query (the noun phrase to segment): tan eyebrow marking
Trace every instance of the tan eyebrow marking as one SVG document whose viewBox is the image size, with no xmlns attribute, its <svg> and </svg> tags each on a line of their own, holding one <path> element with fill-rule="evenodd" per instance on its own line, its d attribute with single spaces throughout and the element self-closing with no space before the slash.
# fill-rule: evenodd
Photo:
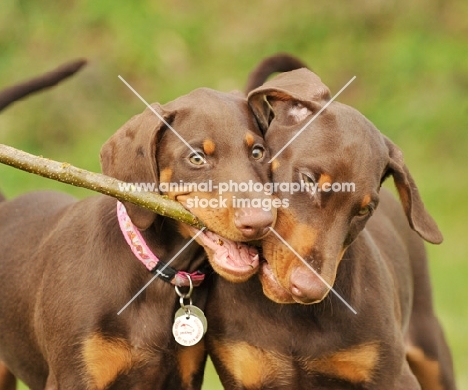
<svg viewBox="0 0 468 390">
<path fill-rule="evenodd" d="M 203 143 L 203 149 L 206 155 L 211 155 L 213 154 L 215 150 L 215 146 L 214 142 L 210 139 L 206 139 Z"/>
</svg>

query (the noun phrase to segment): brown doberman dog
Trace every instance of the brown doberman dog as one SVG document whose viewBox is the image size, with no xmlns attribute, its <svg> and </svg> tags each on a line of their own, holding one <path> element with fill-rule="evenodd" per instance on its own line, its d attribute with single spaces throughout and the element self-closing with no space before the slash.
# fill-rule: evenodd
<svg viewBox="0 0 468 390">
<path fill-rule="evenodd" d="M 225 200 L 220 200 L 216 188 L 222 183 L 265 182 L 269 180 L 268 154 L 258 126 L 245 98 L 239 95 L 201 88 L 162 106 L 155 104 L 123 125 L 104 145 L 101 152 L 102 171 L 106 174 L 127 182 L 153 184 L 169 197 L 185 204 L 208 228 L 201 231 L 131 204 L 119 204 L 111 197 L 97 196 L 78 201 L 69 195 L 51 192 L 30 193 L 0 204 L 0 390 L 15 389 L 15 377 L 22 379 L 32 390 L 83 389 L 200 389 L 206 357 L 204 340 L 188 347 L 177 344 L 171 332 L 176 311 L 181 306 L 174 287 L 200 283 L 207 256 L 215 269 L 230 280 L 243 281 L 259 270 L 259 252 L 242 242 L 262 238 L 273 224 L 276 213 L 272 208 L 251 206 L 235 207 L 234 199 L 271 199 L 268 194 L 251 192 L 235 186 L 223 193 Z M 193 303 L 203 310 L 207 291 L 203 282 L 193 293 Z M 162 279 L 154 281 L 122 311 L 125 306 L 153 277 L 148 268 Z M 144 265 L 135 257 L 139 254 Z"/>
<path fill-rule="evenodd" d="M 455 389 L 451 357 L 440 326 L 433 310 L 427 260 L 422 238 L 432 243 L 441 243 L 442 235 L 424 207 L 416 186 L 397 146 L 379 132 L 371 122 L 352 107 L 333 101 L 310 123 L 311 119 L 331 101 L 330 91 L 315 74 L 305 68 L 279 75 L 248 94 L 249 102 L 263 130 L 272 157 L 273 178 L 279 189 L 278 197 L 289 200 L 289 207 L 279 209 L 275 231 L 263 240 L 263 262 L 258 276 L 238 286 L 217 278 L 206 311 L 210 324 L 207 342 L 209 352 L 226 389 L 289 389 L 450 390 Z M 401 204 L 380 185 L 391 175 L 400 196 Z M 278 152 L 298 133 L 298 137 L 275 157 Z M 292 184 L 302 185 L 301 190 L 291 191 Z M 353 183 L 355 187 L 346 187 L 345 183 Z"/>
</svg>

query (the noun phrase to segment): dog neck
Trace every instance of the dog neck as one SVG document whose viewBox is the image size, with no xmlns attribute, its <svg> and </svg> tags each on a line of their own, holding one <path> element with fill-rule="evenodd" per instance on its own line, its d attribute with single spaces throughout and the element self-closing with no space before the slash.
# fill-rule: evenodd
<svg viewBox="0 0 468 390">
<path fill-rule="evenodd" d="M 189 286 L 191 281 L 195 287 L 199 285 L 204 281 L 205 273 L 203 269 L 199 269 L 193 272 L 178 271 L 171 266 L 173 261 L 179 256 L 186 258 L 181 252 L 190 244 L 190 241 L 177 252 L 170 260 L 165 263 L 158 258 L 149 247 L 140 231 L 132 222 L 123 203 L 117 201 L 117 217 L 121 231 L 127 243 L 135 256 L 149 271 L 165 281 L 176 286 Z"/>
</svg>

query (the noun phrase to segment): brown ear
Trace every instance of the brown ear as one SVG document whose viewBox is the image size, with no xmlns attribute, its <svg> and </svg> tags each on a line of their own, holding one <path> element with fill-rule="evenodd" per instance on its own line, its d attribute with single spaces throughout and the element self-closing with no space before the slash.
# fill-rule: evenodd
<svg viewBox="0 0 468 390">
<path fill-rule="evenodd" d="M 316 74 L 305 68 L 301 68 L 293 71 L 282 73 L 268 81 L 248 94 L 248 102 L 263 132 L 267 130 L 273 116 L 283 122 L 287 122 L 286 118 L 280 116 L 288 116 L 289 120 L 300 122 L 304 117 L 313 112 L 318 112 L 322 107 L 321 103 L 330 99 L 330 91 Z M 308 114 L 304 113 L 304 109 L 308 110 Z M 276 108 L 271 102 L 277 103 Z"/>
<path fill-rule="evenodd" d="M 154 183 L 154 188 L 158 188 L 156 152 L 156 145 L 159 131 L 164 127 L 164 123 L 158 118 L 154 112 L 147 108 L 144 112 L 133 117 L 127 122 L 113 135 L 108 139 L 101 149 L 100 155 L 102 172 L 107 175 L 129 183 Z M 132 221 L 140 230 L 146 230 L 154 221 L 157 215 L 150 211 L 127 202 L 125 202 L 125 206 Z M 159 104 L 152 104 L 153 109 L 165 117 L 163 110 Z"/>
<path fill-rule="evenodd" d="M 390 160 L 388 166 L 388 172 L 392 175 L 402 203 L 405 212 L 410 225 L 422 238 L 431 243 L 435 244 L 439 244 L 443 241 L 443 237 L 436 223 L 425 208 L 416 185 L 408 169 L 403 161 L 403 155 L 400 149 L 387 138 L 383 137 L 388 148 Z"/>
</svg>

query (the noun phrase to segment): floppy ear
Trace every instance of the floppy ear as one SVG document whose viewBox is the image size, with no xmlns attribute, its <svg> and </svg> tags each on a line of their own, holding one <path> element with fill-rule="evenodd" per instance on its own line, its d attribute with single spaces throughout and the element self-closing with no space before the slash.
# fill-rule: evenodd
<svg viewBox="0 0 468 390">
<path fill-rule="evenodd" d="M 400 149 L 387 138 L 383 137 L 388 148 L 390 160 L 388 165 L 387 172 L 393 176 L 394 182 L 398 191 L 401 202 L 410 225 L 422 238 L 431 243 L 435 244 L 439 244 L 443 241 L 443 237 L 436 223 L 425 208 L 416 185 L 410 173 L 403 160 L 403 155 Z"/>
<path fill-rule="evenodd" d="M 330 91 L 322 82 L 319 77 L 308 69 L 303 68 L 283 73 L 268 81 L 260 87 L 255 89 L 248 94 L 248 102 L 264 134 L 273 118 L 286 125 L 292 125 L 301 121 L 311 114 L 319 111 L 322 107 L 322 102 L 330 100 Z"/>
<path fill-rule="evenodd" d="M 156 147 L 159 131 L 164 127 L 164 123 L 148 107 L 144 112 L 133 117 L 127 122 L 113 135 L 108 139 L 101 149 L 100 155 L 102 172 L 107 175 L 126 182 L 139 183 L 154 183 L 156 188 L 158 188 L 158 174 L 156 156 Z M 146 230 L 154 221 L 157 215 L 150 211 L 127 202 L 123 202 L 133 223 L 141 230 Z M 163 110 L 159 104 L 153 104 L 152 107 L 162 115 L 165 116 Z"/>
</svg>

